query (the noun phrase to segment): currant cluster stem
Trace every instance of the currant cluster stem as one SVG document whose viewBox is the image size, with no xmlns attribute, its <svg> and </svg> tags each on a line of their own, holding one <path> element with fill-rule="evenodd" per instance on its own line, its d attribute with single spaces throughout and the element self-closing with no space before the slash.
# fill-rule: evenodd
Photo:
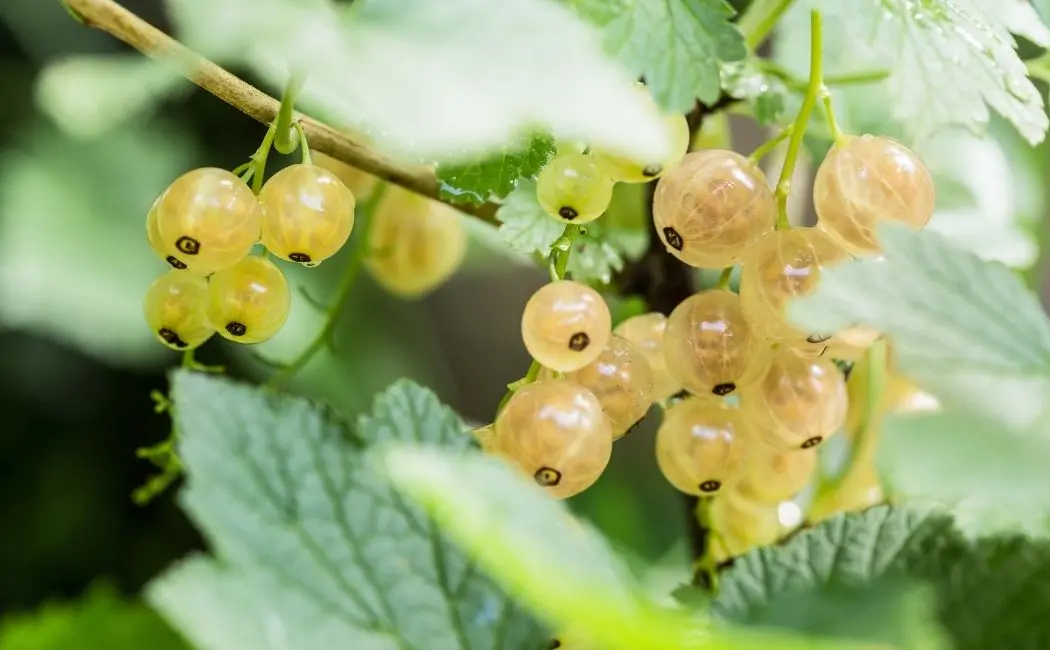
<svg viewBox="0 0 1050 650">
<path fill-rule="evenodd" d="M 787 200 L 791 190 L 791 182 L 800 153 L 804 135 L 812 112 L 818 99 L 826 92 L 823 81 L 822 22 L 822 17 L 819 11 L 813 10 L 811 14 L 811 30 L 810 75 L 806 93 L 793 126 L 784 163 L 779 180 L 776 186 L 775 195 L 778 213 L 776 227 L 780 229 L 789 227 L 787 212 Z"/>
<path fill-rule="evenodd" d="M 278 101 L 209 60 L 194 52 L 129 11 L 113 0 L 63 0 L 64 6 L 83 24 L 106 32 L 152 58 L 174 66 L 180 74 L 228 104 L 261 123 L 269 125 L 279 116 L 281 106 Z M 360 139 L 314 119 L 300 115 L 298 121 L 315 149 L 381 179 L 427 197 L 440 200 L 438 182 L 432 166 L 405 163 L 383 154 Z M 479 206 L 450 203 L 454 208 L 494 224 L 496 204 L 488 203 Z"/>
<path fill-rule="evenodd" d="M 274 124 L 276 131 L 274 142 L 274 147 L 279 152 L 286 155 L 294 152 L 302 139 L 293 137 L 293 125 L 294 105 L 304 81 L 304 76 L 293 74 L 282 96 L 278 114 Z M 298 129 L 294 129 L 301 133 L 302 126 L 297 124 Z"/>
</svg>

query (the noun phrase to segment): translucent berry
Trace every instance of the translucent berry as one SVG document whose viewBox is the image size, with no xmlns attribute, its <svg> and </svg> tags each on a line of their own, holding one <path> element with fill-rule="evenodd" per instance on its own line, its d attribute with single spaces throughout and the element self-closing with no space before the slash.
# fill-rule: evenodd
<svg viewBox="0 0 1050 650">
<path fill-rule="evenodd" d="M 571 497 L 591 486 L 603 472 L 611 457 L 612 433 L 599 401 L 589 390 L 565 379 L 538 380 L 517 390 L 496 418 L 493 451 L 508 460 L 545 488 L 550 495 L 559 498 Z"/>
<path fill-rule="evenodd" d="M 813 191 L 814 205 L 819 219 L 818 224 L 852 251 L 859 254 L 877 251 L 876 224 L 881 221 L 897 222 L 916 230 L 923 228 L 932 216 L 935 202 L 935 189 L 932 177 L 922 161 L 910 150 L 892 139 L 880 136 L 864 135 L 850 138 L 844 145 L 832 147 L 816 173 Z"/>
<path fill-rule="evenodd" d="M 451 207 L 394 186 L 388 186 L 379 205 L 371 217 L 374 221 L 370 230 L 370 252 L 365 264 L 375 280 L 390 293 L 406 298 L 415 299 L 429 293 L 448 280 L 461 265 L 467 251 L 467 238 L 460 214 Z"/>
<path fill-rule="evenodd" d="M 568 153 L 552 159 L 541 171 L 537 179 L 537 199 L 546 213 L 554 218 L 567 223 L 582 224 L 595 220 L 605 212 L 611 201 L 614 182 L 605 175 L 592 156 L 575 153 Z"/>
<path fill-rule="evenodd" d="M 653 217 L 657 232 L 669 252 L 691 266 L 703 268 L 721 268 L 737 264 L 748 249 L 763 235 L 773 228 L 776 216 L 776 204 L 766 178 L 759 169 L 737 153 L 724 150 L 705 150 L 688 154 L 659 181 L 653 200 Z"/>
<path fill-rule="evenodd" d="M 148 242 L 152 249 L 170 265 L 174 270 L 187 270 L 187 265 L 179 258 L 183 255 L 173 247 L 167 248 L 163 245 L 160 237 L 157 210 L 157 206 L 160 200 L 159 196 L 154 202 L 150 210 L 147 215 L 146 225 L 147 237 Z"/>
<path fill-rule="evenodd" d="M 752 501 L 767 504 L 775 504 L 791 499 L 807 485 L 815 470 L 818 458 L 816 448 L 781 451 L 766 448 L 755 444 L 745 463 L 744 477 L 736 487 L 736 491 L 743 497 Z"/>
<path fill-rule="evenodd" d="M 495 434 L 495 428 L 494 424 L 488 424 L 472 430 L 472 434 L 483 451 L 490 451 L 492 447 Z"/>
<path fill-rule="evenodd" d="M 168 258 L 174 255 L 192 274 L 207 275 L 230 266 L 245 258 L 261 236 L 262 209 L 256 197 L 242 180 L 227 170 L 212 168 L 202 168 L 188 172 L 174 181 L 158 199 L 154 207 L 156 214 L 156 229 L 151 237 L 155 252 L 174 266 L 179 267 Z"/>
<path fill-rule="evenodd" d="M 287 318 L 290 308 L 291 297 L 287 280 L 279 268 L 270 260 L 257 256 L 250 256 L 232 266 L 217 273 L 210 279 L 207 304 L 207 318 L 215 329 L 225 338 L 240 343 L 259 343 L 270 338 L 280 330 Z"/>
<path fill-rule="evenodd" d="M 653 401 L 662 402 L 682 390 L 682 385 L 670 375 L 664 355 L 664 340 L 667 318 L 657 311 L 625 319 L 615 328 L 613 332 L 633 343 L 636 347 L 648 360 L 653 382 Z"/>
<path fill-rule="evenodd" d="M 609 421 L 613 436 L 617 439 L 625 435 L 644 417 L 652 403 L 652 376 L 647 359 L 631 342 L 614 334 L 597 359 L 580 369 L 567 374 L 566 378 L 590 390 L 599 400 Z"/>
<path fill-rule="evenodd" d="M 759 381 L 742 389 L 742 405 L 763 441 L 773 447 L 781 449 L 805 449 L 816 446 L 837 432 L 845 424 L 848 408 L 848 399 L 846 385 L 841 373 L 833 362 L 826 358 L 808 359 L 800 357 L 786 350 L 772 357 L 767 371 Z"/>
<path fill-rule="evenodd" d="M 690 130 L 684 115 L 676 113 L 663 116 L 663 125 L 672 144 L 671 154 L 663 160 L 653 161 L 637 161 L 596 150 L 594 155 L 604 173 L 615 181 L 631 183 L 642 183 L 654 180 L 679 163 L 688 150 L 690 138 Z"/>
<path fill-rule="evenodd" d="M 155 280 L 147 290 L 144 302 L 144 314 L 147 323 L 158 339 L 165 345 L 176 350 L 189 350 L 198 347 L 216 332 L 206 320 L 204 309 L 209 284 L 204 278 L 170 271 Z"/>
<path fill-rule="evenodd" d="M 656 436 L 656 454 L 660 470 L 673 486 L 684 493 L 700 496 L 711 496 L 732 485 L 741 478 L 743 458 L 751 435 L 746 422 L 738 409 L 723 405 L 721 400 L 693 397 L 680 401 L 668 409 Z"/>
<path fill-rule="evenodd" d="M 524 343 L 531 356 L 542 365 L 559 372 L 570 372 L 580 369 L 598 358 L 611 336 L 611 315 L 605 302 L 596 291 L 585 285 L 572 281 L 563 280 L 546 284 L 534 293 L 525 306 L 522 319 L 522 335 Z"/>
<path fill-rule="evenodd" d="M 312 158 L 315 165 L 331 172 L 349 189 L 358 201 L 364 201 L 370 198 L 379 181 L 377 177 L 329 156 L 317 151 L 311 151 Z"/>
<path fill-rule="evenodd" d="M 712 551 L 716 560 L 720 562 L 742 555 L 755 548 L 772 544 L 778 539 L 783 531 L 776 505 L 751 501 L 734 490 L 719 495 L 711 501 L 710 510 Z"/>
<path fill-rule="evenodd" d="M 354 223 L 355 200 L 353 194 L 333 173 L 315 165 L 293 164 L 274 174 L 265 184 L 258 197 L 263 209 L 262 244 L 279 258 L 309 266 L 315 266 L 339 251 L 348 239 Z"/>
<path fill-rule="evenodd" d="M 728 291 L 708 290 L 691 296 L 677 306 L 668 320 L 665 336 L 664 354 L 668 370 L 681 385 L 694 394 L 724 396 L 732 393 L 745 384 L 754 381 L 760 373 L 765 359 L 742 311 L 739 296 Z"/>
<path fill-rule="evenodd" d="M 748 251 L 743 261 L 740 286 L 740 297 L 743 311 L 755 334 L 764 339 L 780 342 L 786 346 L 795 347 L 808 356 L 820 356 L 834 343 L 832 333 L 803 332 L 787 320 L 786 307 L 792 299 L 811 294 L 818 286 L 822 270 L 827 265 L 847 257 L 847 253 L 830 236 L 814 228 L 792 228 L 768 232 Z"/>
</svg>

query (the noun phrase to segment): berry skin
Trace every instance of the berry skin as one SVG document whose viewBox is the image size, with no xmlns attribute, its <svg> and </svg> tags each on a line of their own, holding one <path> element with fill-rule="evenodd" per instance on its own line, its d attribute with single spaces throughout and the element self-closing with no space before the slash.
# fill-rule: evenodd
<svg viewBox="0 0 1050 650">
<path fill-rule="evenodd" d="M 786 307 L 792 299 L 813 293 L 817 288 L 822 270 L 827 265 L 848 257 L 847 253 L 829 236 L 816 228 L 792 228 L 768 232 L 750 249 L 743 260 L 740 288 L 740 296 L 743 312 L 754 333 L 761 338 L 798 349 L 801 354 L 808 356 L 819 356 L 836 343 L 835 338 L 825 333 L 803 332 L 786 320 Z"/>
<path fill-rule="evenodd" d="M 493 452 L 506 459 L 533 479 L 555 498 L 568 498 L 588 488 L 598 479 L 609 462 L 612 446 L 612 433 L 599 401 L 588 389 L 563 379 L 537 380 L 517 390 L 496 418 Z"/>
<path fill-rule="evenodd" d="M 580 369 L 567 374 L 566 378 L 591 391 L 599 400 L 609 421 L 614 439 L 622 438 L 644 417 L 652 403 L 652 376 L 647 359 L 631 342 L 614 334 L 597 359 Z"/>
<path fill-rule="evenodd" d="M 648 360 L 653 382 L 653 401 L 660 402 L 664 401 L 682 390 L 682 386 L 673 378 L 668 370 L 664 354 L 664 341 L 667 319 L 664 315 L 657 312 L 652 312 L 629 318 L 623 321 L 613 330 L 614 334 L 630 341 Z"/>
<path fill-rule="evenodd" d="M 814 206 L 818 216 L 818 225 L 856 254 L 872 253 L 879 250 L 875 229 L 879 220 L 896 222 L 917 230 L 922 229 L 932 216 L 935 203 L 935 189 L 932 177 L 923 163 L 913 152 L 890 138 L 870 135 L 849 138 L 845 145 L 832 147 L 816 173 L 813 191 Z"/>
<path fill-rule="evenodd" d="M 215 329 L 225 338 L 240 343 L 257 343 L 267 340 L 279 331 L 286 321 L 290 308 L 291 297 L 287 280 L 279 268 L 270 260 L 257 256 L 250 256 L 232 266 L 217 273 L 210 279 L 206 311 L 207 318 Z"/>
<path fill-rule="evenodd" d="M 659 468 L 670 483 L 681 492 L 698 496 L 711 496 L 736 483 L 741 477 L 744 455 L 751 433 L 739 409 L 723 405 L 720 400 L 693 397 L 681 401 L 668 409 L 656 437 L 656 452 Z"/>
<path fill-rule="evenodd" d="M 745 158 L 734 152 L 723 150 L 706 150 L 686 154 L 681 162 L 660 179 L 653 199 L 653 217 L 657 232 L 669 252 L 693 267 L 719 269 L 737 264 L 748 249 L 763 235 L 773 229 L 776 215 L 774 196 L 763 173 Z"/>
<path fill-rule="evenodd" d="M 169 348 L 182 351 L 198 348 L 216 332 L 206 320 L 204 309 L 209 283 L 203 278 L 182 273 L 172 270 L 157 278 L 147 290 L 144 302 L 144 315 L 147 323 L 158 339 Z"/>
<path fill-rule="evenodd" d="M 575 153 L 568 153 L 554 158 L 541 170 L 537 179 L 537 200 L 548 215 L 564 223 L 583 224 L 593 221 L 603 214 L 611 202 L 614 182 L 606 176 L 592 156 Z"/>
<path fill-rule="evenodd" d="M 806 486 L 815 471 L 818 458 L 816 448 L 783 451 L 767 449 L 756 444 L 754 451 L 746 458 L 744 476 L 735 491 L 742 497 L 753 502 L 774 505 L 792 498 Z"/>
<path fill-rule="evenodd" d="M 495 433 L 495 428 L 494 424 L 488 424 L 472 430 L 471 432 L 481 449 L 486 452 L 492 449 Z"/>
<path fill-rule="evenodd" d="M 783 531 L 775 505 L 750 501 L 734 490 L 716 496 L 711 503 L 710 510 L 711 526 L 715 534 L 711 535 L 712 551 L 716 561 L 720 562 L 743 555 L 756 547 L 770 545 L 778 539 Z"/>
<path fill-rule="evenodd" d="M 786 350 L 774 355 L 764 376 L 758 382 L 743 389 L 741 397 L 742 404 L 763 442 L 774 448 L 784 450 L 815 447 L 838 431 L 845 423 L 849 404 L 846 383 L 835 364 L 827 358 L 805 359 Z"/>
<path fill-rule="evenodd" d="M 188 272 L 198 275 L 209 275 L 243 260 L 261 237 L 262 209 L 257 199 L 248 186 L 239 178 L 226 170 L 214 168 L 201 168 L 183 174 L 164 191 L 154 205 L 156 224 L 151 240 L 156 254 L 178 268 L 168 257 L 174 256 L 186 266 Z"/>
<path fill-rule="evenodd" d="M 458 211 L 443 204 L 394 186 L 387 187 L 379 205 L 373 214 L 369 240 L 371 251 L 366 260 L 366 266 L 375 280 L 388 292 L 406 299 L 417 299 L 429 293 L 448 280 L 461 265 L 467 251 L 467 237 Z"/>
<path fill-rule="evenodd" d="M 589 364 L 599 357 L 611 338 L 611 315 L 605 302 L 596 291 L 585 285 L 570 280 L 562 280 L 545 285 L 535 292 L 526 304 L 522 319 L 522 337 L 529 354 L 543 366 L 559 372 L 572 372 Z"/>
<path fill-rule="evenodd" d="M 690 138 L 689 126 L 684 115 L 676 113 L 663 116 L 664 127 L 672 143 L 672 154 L 662 161 L 639 162 L 597 150 L 594 155 L 603 172 L 614 181 L 630 183 L 642 183 L 654 180 L 679 163 L 688 150 Z"/>
<path fill-rule="evenodd" d="M 765 359 L 742 311 L 739 295 L 724 290 L 707 290 L 691 296 L 677 306 L 668 320 L 665 336 L 664 354 L 667 367 L 672 376 L 689 391 L 697 395 L 725 396 L 757 378 L 762 368 Z"/>
<path fill-rule="evenodd" d="M 317 151 L 312 151 L 311 155 L 314 164 L 334 174 L 352 193 L 357 200 L 364 201 L 370 198 L 379 182 L 378 178 L 332 157 Z"/>
<path fill-rule="evenodd" d="M 158 198 L 154 202 L 150 210 L 147 215 L 146 226 L 148 242 L 151 248 L 171 266 L 174 270 L 186 270 L 188 265 L 179 258 L 183 255 L 173 248 L 166 248 L 161 241 L 157 213 Z"/>
<path fill-rule="evenodd" d="M 318 166 L 295 163 L 274 174 L 264 185 L 258 197 L 263 209 L 262 244 L 279 258 L 314 267 L 339 251 L 348 239 L 354 224 L 355 197 L 348 188 L 332 173 Z"/>
</svg>

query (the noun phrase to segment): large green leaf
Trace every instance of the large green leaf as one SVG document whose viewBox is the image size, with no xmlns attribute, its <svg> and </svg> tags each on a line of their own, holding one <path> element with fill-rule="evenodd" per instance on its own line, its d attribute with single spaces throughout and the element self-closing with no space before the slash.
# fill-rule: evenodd
<svg viewBox="0 0 1050 650">
<path fill-rule="evenodd" d="M 75 601 L 46 603 L 36 611 L 6 615 L 0 619 L 0 648 L 7 650 L 68 650 L 72 648 L 105 648 L 109 650 L 139 650 L 147 646 L 154 650 L 186 650 L 186 645 L 172 629 L 150 609 L 140 602 L 123 599 L 114 588 L 101 584 L 95 586 Z"/>
<path fill-rule="evenodd" d="M 1044 140 L 1048 125 L 1043 99 L 1026 75 L 1026 67 L 1015 51 L 1015 42 L 1009 31 L 1015 13 L 1002 8 L 1003 3 L 986 0 L 887 0 L 876 2 L 866 0 L 811 0 L 811 4 L 840 19 L 831 29 L 845 29 L 852 37 L 845 46 L 854 51 L 870 48 L 869 58 L 874 67 L 890 65 L 892 74 L 887 81 L 891 111 L 914 136 L 926 136 L 944 125 L 958 125 L 982 134 L 989 123 L 990 108 L 1010 121 L 1027 140 L 1033 144 Z M 844 53 L 830 51 L 825 54 L 832 60 Z"/>
<path fill-rule="evenodd" d="M 319 0 L 181 0 L 171 6 L 180 34 L 191 46 L 226 63 L 248 65 L 275 87 L 286 84 L 290 69 L 308 75 L 302 91 L 303 107 L 312 107 L 337 124 L 363 132 L 382 147 L 411 156 L 445 162 L 474 160 L 537 128 L 551 132 L 557 137 L 582 140 L 648 160 L 672 147 L 656 112 L 634 89 L 629 76 L 605 57 L 596 35 L 567 8 L 552 0 L 442 0 L 391 0 L 348 4 Z"/>
<path fill-rule="evenodd" d="M 875 639 L 887 632 L 866 619 L 877 597 L 896 598 L 890 587 L 909 582 L 928 586 L 934 596 L 936 619 L 957 650 L 1042 647 L 1050 632 L 1050 545 L 1017 536 L 991 537 L 972 542 L 964 539 L 948 516 L 933 511 L 880 506 L 861 513 L 835 517 L 799 534 L 780 546 L 761 548 L 737 559 L 720 582 L 720 592 L 711 610 L 718 619 L 825 633 L 851 619 L 855 623 L 842 633 Z M 770 607 L 769 603 L 789 604 L 801 613 L 835 595 L 840 616 L 832 620 L 803 616 L 793 619 L 785 617 L 783 608 Z M 941 647 L 932 621 L 912 618 L 912 630 L 926 630 L 913 647 Z M 841 598 L 843 588 L 856 595 L 868 592 L 869 598 Z"/>
<path fill-rule="evenodd" d="M 720 62 L 741 60 L 748 51 L 742 35 L 731 20 L 735 12 L 726 0 L 570 0 L 578 11 L 602 28 L 607 49 L 632 71 L 645 78 L 646 84 L 657 100 L 665 109 L 683 112 L 691 110 L 697 98 L 706 103 L 713 103 L 721 93 Z"/>
<path fill-rule="evenodd" d="M 521 179 L 534 179 L 555 152 L 554 140 L 544 134 L 534 134 L 523 144 L 506 148 L 501 152 L 481 160 L 457 164 L 438 166 L 437 173 L 442 199 L 478 204 L 490 201 L 500 201 L 510 194 Z"/>
<path fill-rule="evenodd" d="M 321 650 L 333 647 L 536 650 L 544 633 L 440 534 L 432 523 L 388 488 L 385 479 L 373 472 L 366 458 L 370 445 L 395 441 L 444 446 L 459 453 L 475 444 L 458 418 L 426 390 L 402 381 L 377 398 L 373 412 L 352 432 L 324 409 L 298 397 L 270 394 L 222 379 L 179 371 L 173 378 L 173 393 L 187 479 L 181 503 L 208 537 L 216 559 L 199 558 L 172 570 L 152 585 L 148 598 L 195 641 L 210 650 L 242 650 L 245 642 L 219 628 L 227 614 L 234 624 L 267 629 L 271 646 Z M 210 607 L 201 603 L 203 593 L 212 593 Z"/>
</svg>

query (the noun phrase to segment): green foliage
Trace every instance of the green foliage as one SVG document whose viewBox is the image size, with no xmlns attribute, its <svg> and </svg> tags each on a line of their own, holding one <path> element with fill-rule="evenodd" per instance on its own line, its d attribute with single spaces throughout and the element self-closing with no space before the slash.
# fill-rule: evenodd
<svg viewBox="0 0 1050 650">
<path fill-rule="evenodd" d="M 708 104 L 713 103 L 721 93 L 719 74 L 720 62 L 741 60 L 748 51 L 742 35 L 731 20 L 735 12 L 725 0 L 619 0 L 613 3 L 606 0 L 571 0 L 571 4 L 582 14 L 602 28 L 606 49 L 629 69 L 645 79 L 647 85 L 661 106 L 670 111 L 686 112 L 692 109 L 697 99 Z"/>
<path fill-rule="evenodd" d="M 1002 9 L 1002 3 L 985 0 L 885 0 L 876 4 L 865 0 L 811 0 L 811 4 L 842 20 L 841 27 L 852 37 L 843 41 L 848 51 L 828 50 L 826 56 L 833 62 L 837 56 L 856 57 L 861 44 L 870 48 L 869 65 L 873 67 L 885 66 L 890 60 L 892 74 L 886 82 L 890 97 L 880 103 L 880 109 L 888 110 L 916 137 L 927 136 L 942 126 L 959 125 L 981 135 L 989 123 L 989 107 L 1009 120 L 1030 143 L 1035 144 L 1043 140 L 1049 124 L 1042 97 L 1027 77 L 1025 65 L 1017 55 L 1008 22 L 1012 14 Z"/>
<path fill-rule="evenodd" d="M 738 559 L 724 575 L 711 612 L 721 620 L 760 626 L 786 627 L 816 633 L 841 633 L 849 637 L 888 641 L 887 634 L 912 633 L 910 647 L 942 648 L 934 623 L 924 616 L 932 613 L 956 650 L 1038 647 L 1050 632 L 1046 611 L 1050 596 L 1050 545 L 1018 536 L 1004 536 L 968 541 L 958 532 L 949 516 L 932 511 L 880 506 L 861 513 L 836 517 L 801 533 L 780 546 L 761 548 Z M 819 615 L 818 607 L 834 604 L 837 617 Z M 923 608 L 924 595 L 932 596 L 933 610 Z M 878 613 L 894 614 L 886 620 L 871 620 Z M 791 611 L 801 614 L 797 617 L 784 615 Z"/>
<path fill-rule="evenodd" d="M 522 181 L 499 208 L 495 217 L 500 221 L 499 234 L 506 246 L 514 251 L 525 254 L 539 253 L 545 256 L 549 254 L 552 243 L 561 235 L 564 225 L 548 216 L 538 202 L 536 194 L 536 184 L 532 181 Z"/>
<path fill-rule="evenodd" d="M 384 149 L 424 159 L 461 162 L 477 158 L 509 142 L 539 125 L 561 138 L 580 139 L 645 158 L 657 157 L 671 147 L 656 115 L 632 89 L 629 78 L 602 55 L 600 44 L 584 23 L 559 3 L 528 0 L 503 0 L 496 4 L 482 0 L 415 0 L 338 4 L 322 0 L 185 0 L 171 6 L 179 33 L 191 47 L 224 63 L 248 66 L 277 88 L 287 83 L 289 69 L 309 72 L 301 96 L 303 105 L 342 126 L 362 131 Z"/>
<path fill-rule="evenodd" d="M 186 644 L 154 612 L 140 602 L 124 600 L 112 587 L 100 584 L 94 586 L 76 601 L 46 604 L 34 612 L 7 615 L 0 620 L 0 647 L 4 650 L 68 650 L 72 648 L 105 648 L 109 650 L 139 650 L 147 646 L 153 650 L 186 650 Z"/>
<path fill-rule="evenodd" d="M 823 330 L 856 323 L 869 324 L 890 336 L 895 365 L 942 401 L 947 411 L 931 415 L 893 418 L 886 423 L 879 460 L 892 485 L 908 493 L 949 500 L 989 494 L 1004 499 L 1003 507 L 1050 503 L 1050 480 L 1038 461 L 1050 452 L 1050 430 L 1045 417 L 1050 391 L 1050 326 L 1037 300 L 1008 269 L 949 246 L 937 233 L 913 233 L 901 227 L 885 226 L 879 231 L 886 258 L 848 262 L 827 270 L 816 293 L 791 305 L 792 313 L 808 326 Z"/>
<path fill-rule="evenodd" d="M 441 198 L 457 202 L 480 204 L 490 201 L 500 201 L 513 191 L 521 179 L 534 180 L 541 169 L 555 153 L 554 140 L 547 134 L 532 134 L 525 143 L 507 147 L 500 153 L 478 161 L 448 165 L 439 165 L 437 169 Z"/>
<path fill-rule="evenodd" d="M 550 499 L 539 488 L 495 458 L 476 454 L 457 454 L 436 450 L 399 446 L 388 451 L 384 465 L 397 488 L 424 506 L 435 520 L 500 582 L 559 630 L 567 630 L 609 650 L 731 650 L 764 647 L 811 649 L 837 647 L 844 650 L 850 645 L 827 645 L 813 638 L 783 634 L 750 634 L 731 629 L 713 631 L 704 620 L 683 617 L 680 613 L 656 606 L 605 541 L 586 525 L 575 521 L 561 502 Z"/>
<path fill-rule="evenodd" d="M 721 73 L 721 83 L 726 92 L 732 97 L 746 101 L 750 107 L 751 113 L 762 125 L 774 125 L 783 122 L 785 118 L 787 97 L 789 90 L 783 79 L 763 70 L 756 59 L 748 59 L 743 61 L 723 65 Z"/>
<path fill-rule="evenodd" d="M 173 376 L 173 394 L 187 480 L 181 503 L 208 537 L 216 558 L 197 557 L 162 576 L 149 588 L 149 600 L 200 646 L 218 650 L 239 650 L 245 647 L 327 648 L 331 647 L 468 649 L 497 648 L 536 650 L 544 633 L 453 547 L 421 513 L 405 504 L 372 469 L 367 457 L 371 445 L 400 441 L 443 446 L 461 452 L 475 445 L 461 421 L 429 392 L 405 381 L 396 384 L 377 399 L 373 411 L 352 432 L 329 412 L 302 398 L 273 395 L 223 379 L 180 371 Z M 260 645 L 246 646 L 237 631 L 252 627 Z"/>
</svg>

